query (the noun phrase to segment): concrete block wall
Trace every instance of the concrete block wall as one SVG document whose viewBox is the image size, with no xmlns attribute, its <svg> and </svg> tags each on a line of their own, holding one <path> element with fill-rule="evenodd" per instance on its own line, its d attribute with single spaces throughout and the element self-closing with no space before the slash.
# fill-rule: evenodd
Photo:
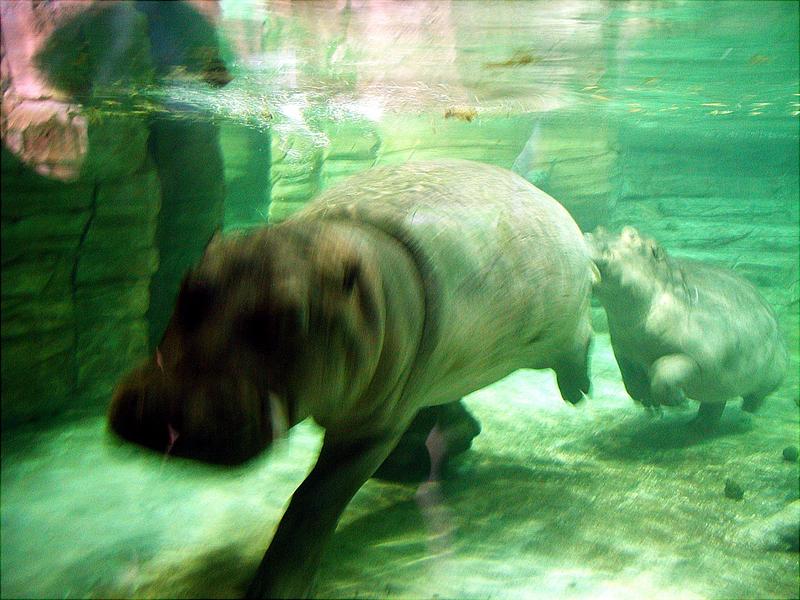
<svg viewBox="0 0 800 600">
<path fill-rule="evenodd" d="M 157 75 L 178 67 L 217 87 L 230 79 L 218 57 L 212 22 L 218 7 L 215 2 L 149 3 L 20 0 L 0 3 L 3 21 L 0 60 L 2 80 L 2 207 L 0 211 L 0 240 L 2 244 L 1 324 L 2 427 L 69 413 L 102 412 L 119 377 L 145 355 L 164 314 L 153 314 L 154 299 L 171 312 L 172 294 L 185 267 L 194 262 L 214 228 L 221 224 L 223 181 L 216 131 L 212 125 L 197 127 L 152 114 L 136 90 L 151 89 Z"/>
<path fill-rule="evenodd" d="M 632 224 L 649 233 L 677 255 L 710 261 L 735 270 L 763 289 L 775 306 L 785 307 L 798 300 L 798 249 L 800 245 L 800 200 L 798 196 L 798 151 L 796 137 L 746 129 L 737 124 L 710 130 L 695 126 L 676 126 L 657 132 L 624 127 L 620 132 L 622 183 L 612 225 Z"/>
<path fill-rule="evenodd" d="M 380 122 L 364 121 L 327 124 L 318 136 L 300 132 L 282 136 L 279 132 L 273 132 L 272 198 L 269 215 L 272 222 L 280 221 L 306 203 L 318 192 L 338 180 L 373 166 L 440 158 L 460 158 L 485 162 L 515 170 L 561 201 L 584 229 L 590 229 L 606 219 L 615 201 L 618 186 L 616 140 L 612 127 L 579 128 L 569 121 L 549 118 L 543 128 L 534 116 L 478 116 L 472 121 L 445 118 L 443 114 L 389 116 Z M 535 136 L 535 148 L 526 153 L 530 139 Z"/>
</svg>

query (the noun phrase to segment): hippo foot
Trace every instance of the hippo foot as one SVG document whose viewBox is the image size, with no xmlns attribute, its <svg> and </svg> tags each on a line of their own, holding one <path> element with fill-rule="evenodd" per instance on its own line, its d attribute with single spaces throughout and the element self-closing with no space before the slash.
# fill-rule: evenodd
<svg viewBox="0 0 800 600">
<path fill-rule="evenodd" d="M 676 407 L 686 404 L 687 399 L 683 391 L 679 388 L 668 388 L 658 395 L 657 401 L 658 405 Z"/>
<path fill-rule="evenodd" d="M 558 363 L 554 368 L 560 393 L 564 400 L 574 405 L 580 402 L 591 393 L 590 364 L 589 356 L 592 345 L 592 339 L 588 338 L 580 349 L 576 350 Z"/>
</svg>

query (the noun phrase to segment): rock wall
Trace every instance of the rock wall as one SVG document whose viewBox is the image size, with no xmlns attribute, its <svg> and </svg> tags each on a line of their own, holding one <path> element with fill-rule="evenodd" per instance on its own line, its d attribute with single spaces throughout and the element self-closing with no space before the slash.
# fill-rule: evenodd
<svg viewBox="0 0 800 600">
<path fill-rule="evenodd" d="M 94 86 L 112 85 L 102 77 L 115 73 L 118 85 L 139 85 L 152 79 L 146 41 L 146 19 L 130 6 L 116 2 L 96 9 L 89 3 L 44 4 L 21 2 L 3 4 L 3 108 L 2 203 L 0 233 L 2 244 L 2 427 L 78 409 L 83 410 L 105 403 L 116 376 L 146 350 L 148 282 L 158 263 L 154 240 L 155 224 L 160 204 L 160 186 L 153 165 L 147 159 L 148 128 L 143 117 L 109 112 L 98 102 L 79 103 L 74 96 L 92 98 Z M 116 38 L 115 52 L 107 52 L 111 38 Z M 73 44 L 80 35 L 85 43 Z"/>
<path fill-rule="evenodd" d="M 3 427 L 72 410 L 104 405 L 116 378 L 144 354 L 147 346 L 147 327 L 145 316 L 149 301 L 149 279 L 158 265 L 155 237 L 156 222 L 160 204 L 160 185 L 153 165 L 145 160 L 146 127 L 141 123 L 138 137 L 138 159 L 115 163 L 125 176 L 71 183 L 53 182 L 33 173 L 4 150 L 2 165 L 2 218 L 0 232 L 2 243 L 2 417 Z"/>
<path fill-rule="evenodd" d="M 530 136 L 514 160 L 512 169 L 557 199 L 567 208 L 582 230 L 589 231 L 602 224 L 606 224 L 616 205 L 620 190 L 622 165 L 619 154 L 618 127 L 611 119 L 596 116 L 589 119 L 580 119 L 571 114 L 546 116 L 533 122 Z"/>
<path fill-rule="evenodd" d="M 329 141 L 328 145 L 325 149 L 320 181 L 321 187 L 326 187 L 337 180 L 357 172 L 374 166 L 382 153 L 383 141 L 386 137 L 374 122 L 362 120 L 348 122 L 330 123 L 325 127 L 324 132 Z"/>
<path fill-rule="evenodd" d="M 216 128 L 193 115 L 171 122 L 177 107 L 160 107 L 158 118 L 148 111 L 152 106 L 134 91 L 153 86 L 157 77 L 178 66 L 217 87 L 230 78 L 214 51 L 213 2 L 140 4 L 125 2 L 19 2 L 2 2 L 2 207 L 0 211 L 0 239 L 2 243 L 2 331 L 2 427 L 72 413 L 100 412 L 107 404 L 116 380 L 148 352 L 148 342 L 159 336 L 182 271 L 196 259 L 210 233 L 221 224 L 223 177 Z M 170 46 L 170 34 L 180 38 Z"/>
<path fill-rule="evenodd" d="M 375 165 L 381 146 L 380 133 L 375 125 L 368 122 L 330 122 L 324 129 L 315 133 L 309 130 L 294 131 L 284 135 L 279 131 L 273 131 L 271 177 L 271 201 L 269 215 L 270 222 L 281 221 L 300 208 L 325 187 L 337 180 Z"/>
<path fill-rule="evenodd" d="M 224 214 L 224 230 L 237 230 L 263 225 L 267 222 L 271 195 L 271 172 L 272 152 L 271 135 L 268 129 L 224 121 L 220 126 L 220 137 L 221 151 L 224 158 L 225 199 Z"/>
<path fill-rule="evenodd" d="M 223 223 L 223 209 L 225 191 L 223 161 L 218 141 L 218 127 L 205 119 L 203 114 L 187 110 L 178 113 L 181 119 L 171 116 L 152 120 L 149 129 L 149 152 L 156 167 L 161 185 L 161 205 L 156 232 L 156 243 L 159 253 L 159 263 L 150 283 L 150 302 L 147 315 L 149 327 L 149 348 L 152 352 L 160 341 L 173 310 L 180 284 L 187 270 L 200 258 L 207 243 Z"/>
<path fill-rule="evenodd" d="M 284 136 L 273 134 L 271 149 L 272 160 L 270 176 L 271 182 L 269 217 L 270 222 L 279 222 L 300 208 L 319 191 L 323 158 L 323 149 L 309 132 L 297 131 Z"/>
</svg>

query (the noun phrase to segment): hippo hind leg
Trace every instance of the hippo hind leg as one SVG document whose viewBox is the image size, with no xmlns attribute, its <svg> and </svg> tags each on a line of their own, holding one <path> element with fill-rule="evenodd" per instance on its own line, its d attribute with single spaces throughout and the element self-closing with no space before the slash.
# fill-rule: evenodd
<svg viewBox="0 0 800 600">
<path fill-rule="evenodd" d="M 424 480 L 430 471 L 430 463 L 425 443 L 427 436 L 437 423 L 441 408 L 437 406 L 421 408 L 390 454 L 378 468 L 373 475 L 374 478 L 399 482 Z"/>
<path fill-rule="evenodd" d="M 481 425 L 468 410 L 460 399 L 451 403 L 423 408 L 419 411 L 391 453 L 372 476 L 379 479 L 402 482 L 423 481 L 429 477 L 433 469 L 433 459 L 427 446 L 428 438 L 435 426 L 441 436 L 442 448 L 442 456 L 438 457 L 445 472 L 449 461 L 469 449 L 473 438 L 481 432 Z"/>
<path fill-rule="evenodd" d="M 756 412 L 762 405 L 766 397 L 766 394 L 751 394 L 743 397 L 743 401 L 741 406 L 742 410 L 752 413 Z"/>
<path fill-rule="evenodd" d="M 572 404 L 576 404 L 589 394 L 591 389 L 589 356 L 592 340 L 588 338 L 585 344 L 570 355 L 566 356 L 556 363 L 554 370 L 556 374 L 557 382 L 562 398 Z"/>
</svg>

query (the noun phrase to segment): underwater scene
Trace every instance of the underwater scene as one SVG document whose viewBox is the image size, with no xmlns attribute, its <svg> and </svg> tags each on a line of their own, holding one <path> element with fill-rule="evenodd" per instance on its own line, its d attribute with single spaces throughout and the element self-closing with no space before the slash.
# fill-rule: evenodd
<svg viewBox="0 0 800 600">
<path fill-rule="evenodd" d="M 3 598 L 274 598 L 654 599 L 797 598 L 800 584 L 800 3 L 795 1 L 409 0 L 0 0 L 2 43 L 2 289 L 2 452 L 0 594 Z"/>
</svg>

